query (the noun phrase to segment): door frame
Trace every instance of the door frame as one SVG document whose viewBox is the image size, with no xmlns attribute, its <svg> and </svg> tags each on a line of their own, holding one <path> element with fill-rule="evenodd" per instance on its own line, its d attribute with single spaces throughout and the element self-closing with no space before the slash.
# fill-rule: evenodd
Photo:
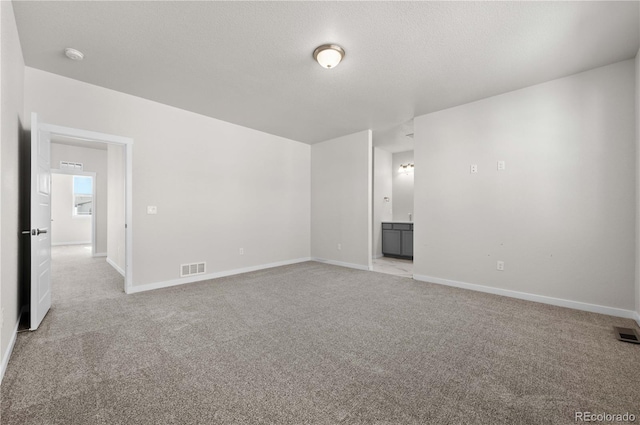
<svg viewBox="0 0 640 425">
<path fill-rule="evenodd" d="M 51 174 L 55 174 L 76 176 L 81 176 L 92 177 L 92 187 L 93 209 L 90 219 L 91 219 L 91 238 L 92 256 L 95 257 L 97 252 L 96 233 L 96 215 L 95 217 L 96 210 L 95 205 L 97 204 L 96 199 L 97 199 L 96 184 L 96 172 L 78 171 L 67 169 L 57 169 L 51 168 Z M 51 189 L 51 193 L 52 199 L 54 195 L 53 188 L 53 177 L 52 179 Z M 52 231 L 52 238 L 53 236 L 53 225 L 51 225 Z M 53 241 L 52 244 L 53 247 Z"/>
<path fill-rule="evenodd" d="M 63 136 L 91 142 L 99 142 L 122 146 L 124 147 L 125 170 L 125 263 L 124 290 L 126 294 L 130 293 L 133 283 L 133 222 L 132 218 L 133 214 L 132 182 L 133 166 L 132 168 L 133 138 L 61 126 L 45 123 L 41 123 L 40 128 L 44 131 L 48 132 L 52 135 Z"/>
</svg>

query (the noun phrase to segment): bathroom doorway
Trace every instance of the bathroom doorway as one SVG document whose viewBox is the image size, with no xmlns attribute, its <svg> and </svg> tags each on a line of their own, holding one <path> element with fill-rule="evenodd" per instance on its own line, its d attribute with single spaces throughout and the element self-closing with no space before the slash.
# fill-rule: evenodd
<svg viewBox="0 0 640 425">
<path fill-rule="evenodd" d="M 413 241 L 414 219 L 413 213 L 414 191 L 413 123 L 412 121 L 386 131 L 374 132 L 373 165 L 373 173 L 372 266 L 372 271 L 413 278 Z"/>
</svg>

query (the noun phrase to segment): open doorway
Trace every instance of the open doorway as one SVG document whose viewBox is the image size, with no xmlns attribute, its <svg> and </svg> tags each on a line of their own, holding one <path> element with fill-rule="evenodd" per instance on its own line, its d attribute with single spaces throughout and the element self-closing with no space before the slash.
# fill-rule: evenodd
<svg viewBox="0 0 640 425">
<path fill-rule="evenodd" d="M 74 259 L 88 267 L 87 258 L 102 258 L 94 263 L 106 262 L 124 278 L 126 277 L 126 237 L 125 184 L 126 180 L 125 161 L 125 146 L 123 145 L 57 135 L 51 136 L 51 232 L 52 264 L 55 268 L 56 258 L 64 258 L 65 263 L 72 269 Z M 126 291 L 126 284 L 119 284 L 119 292 Z M 68 277 L 63 275 L 57 274 L 59 278 Z"/>
<path fill-rule="evenodd" d="M 52 283 L 52 170 L 73 169 L 72 177 L 78 178 L 78 189 L 72 195 L 72 214 L 80 215 L 97 214 L 101 207 L 95 197 L 99 190 L 80 189 L 82 177 L 93 177 L 91 185 L 99 188 L 101 182 L 107 180 L 107 196 L 102 196 L 98 199 L 114 199 L 107 204 L 120 207 L 119 213 L 107 213 L 106 217 L 112 222 L 113 237 L 106 235 L 100 236 L 100 226 L 96 224 L 91 242 L 97 247 L 89 246 L 91 260 L 97 260 L 106 253 L 107 261 L 101 259 L 101 264 L 109 269 L 119 282 L 118 286 L 128 293 L 132 285 L 132 222 L 132 139 L 125 137 L 42 123 L 35 112 L 31 115 L 30 182 L 30 200 L 29 205 L 30 229 L 21 233 L 29 236 L 30 283 L 28 287 L 29 330 L 37 330 L 52 305 L 53 292 Z M 97 172 L 95 176 L 84 176 L 76 171 L 80 169 L 85 172 L 83 163 L 71 158 L 59 159 L 52 158 L 52 149 L 55 153 L 55 142 L 65 141 L 62 145 L 86 148 L 87 143 L 107 144 L 107 175 L 114 178 L 100 178 Z M 67 277 L 81 281 L 77 288 L 87 289 L 81 282 L 91 282 L 95 276 L 95 270 L 80 270 L 76 267 L 69 267 L 70 273 Z M 106 247 L 105 253 L 99 252 L 101 244 Z M 111 245 L 108 240 L 117 241 Z M 110 251 L 112 255 L 109 262 Z"/>
<path fill-rule="evenodd" d="M 115 146 L 116 155 L 109 155 L 109 144 L 54 135 L 51 139 L 51 261 L 52 306 L 59 306 L 79 298 L 109 297 L 124 290 L 123 264 L 118 258 L 118 250 L 125 247 L 109 247 L 109 243 L 124 241 L 124 173 L 123 167 L 116 167 L 111 162 L 124 163 L 124 149 Z M 104 263 L 111 253 L 110 263 Z"/>
<path fill-rule="evenodd" d="M 51 142 L 51 248 L 58 246 L 83 245 L 88 247 L 92 256 L 103 257 L 107 256 L 108 195 L 107 190 L 109 182 L 107 144 L 72 139 L 53 135 Z"/>
<path fill-rule="evenodd" d="M 374 132 L 373 139 L 374 144 L 373 179 L 372 238 L 373 242 L 372 261 L 373 271 L 405 277 L 413 278 L 413 233 L 414 227 L 413 214 L 414 192 L 413 127 L 413 122 L 411 121 L 385 131 Z"/>
</svg>

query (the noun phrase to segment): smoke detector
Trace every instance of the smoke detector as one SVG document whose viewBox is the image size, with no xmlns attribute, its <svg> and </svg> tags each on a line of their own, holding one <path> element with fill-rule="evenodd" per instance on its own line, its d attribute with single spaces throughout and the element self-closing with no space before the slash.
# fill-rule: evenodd
<svg viewBox="0 0 640 425">
<path fill-rule="evenodd" d="M 84 57 L 83 53 L 75 49 L 71 48 L 65 48 L 64 52 L 67 57 L 72 60 L 78 61 L 82 61 Z"/>
</svg>

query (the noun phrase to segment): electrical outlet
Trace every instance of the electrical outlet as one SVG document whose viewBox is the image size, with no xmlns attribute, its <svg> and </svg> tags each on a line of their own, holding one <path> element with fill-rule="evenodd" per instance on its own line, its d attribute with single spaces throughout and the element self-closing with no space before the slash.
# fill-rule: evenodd
<svg viewBox="0 0 640 425">
<path fill-rule="evenodd" d="M 152 215 L 157 214 L 157 206 L 147 206 L 147 214 Z"/>
<path fill-rule="evenodd" d="M 340 250 L 341 250 L 341 243 L 338 243 L 337 245 L 337 249 Z"/>
<path fill-rule="evenodd" d="M 497 169 L 498 171 L 502 171 L 506 170 L 506 165 L 505 161 L 498 161 L 497 164 Z"/>
<path fill-rule="evenodd" d="M 496 267 L 498 271 L 504 271 L 504 262 L 502 261 L 497 261 L 497 263 Z"/>
<path fill-rule="evenodd" d="M 239 248 L 239 255 L 244 255 L 244 250 L 243 248 Z"/>
<path fill-rule="evenodd" d="M 478 172 L 478 168 L 477 164 L 471 164 L 470 167 L 470 173 L 472 173 L 473 174 Z"/>
</svg>

